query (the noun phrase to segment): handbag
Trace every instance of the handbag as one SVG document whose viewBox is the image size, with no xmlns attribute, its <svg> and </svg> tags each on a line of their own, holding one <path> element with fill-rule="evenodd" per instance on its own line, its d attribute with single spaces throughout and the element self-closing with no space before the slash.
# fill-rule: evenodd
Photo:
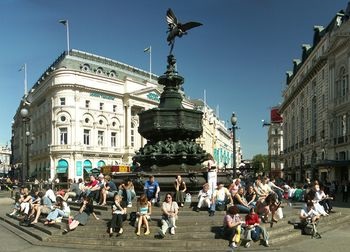
<svg viewBox="0 0 350 252">
<path fill-rule="evenodd" d="M 191 198 L 192 198 L 190 193 L 186 193 L 185 202 L 187 203 L 191 203 Z"/>
</svg>

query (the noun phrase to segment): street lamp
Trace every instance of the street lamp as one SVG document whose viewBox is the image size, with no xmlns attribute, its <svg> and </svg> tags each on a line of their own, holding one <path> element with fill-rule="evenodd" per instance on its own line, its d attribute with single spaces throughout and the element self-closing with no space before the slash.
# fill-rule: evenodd
<svg viewBox="0 0 350 252">
<path fill-rule="evenodd" d="M 28 115 L 29 113 L 28 109 L 26 108 L 22 108 L 20 112 L 20 113 L 22 117 L 22 122 L 24 123 L 25 135 L 25 139 L 23 140 L 25 147 L 26 145 L 25 152 L 25 165 L 24 167 L 22 163 L 22 168 L 21 179 L 23 186 L 25 183 L 25 181 L 27 176 L 29 172 L 29 147 L 31 144 L 30 138 L 29 123 L 30 119 Z"/>
<path fill-rule="evenodd" d="M 236 124 L 237 122 L 237 118 L 234 112 L 233 112 L 231 117 L 232 131 L 233 150 L 232 153 L 233 163 L 232 161 L 233 175 L 234 180 L 236 177 L 236 142 L 235 131 L 237 128 Z"/>
</svg>

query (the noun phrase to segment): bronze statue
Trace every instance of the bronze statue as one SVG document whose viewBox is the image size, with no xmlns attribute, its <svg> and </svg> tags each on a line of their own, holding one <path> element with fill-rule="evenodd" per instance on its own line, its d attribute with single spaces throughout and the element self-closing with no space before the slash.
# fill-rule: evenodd
<svg viewBox="0 0 350 252">
<path fill-rule="evenodd" d="M 167 11 L 166 19 L 169 27 L 168 28 L 168 34 L 169 32 L 167 39 L 168 42 L 171 47 L 169 55 L 170 53 L 171 55 L 174 45 L 176 36 L 177 37 L 183 37 L 181 36 L 187 34 L 187 30 L 191 29 L 198 26 L 201 26 L 202 24 L 198 22 L 188 22 L 183 24 L 179 22 L 178 21 L 175 15 L 171 9 L 169 8 Z"/>
</svg>

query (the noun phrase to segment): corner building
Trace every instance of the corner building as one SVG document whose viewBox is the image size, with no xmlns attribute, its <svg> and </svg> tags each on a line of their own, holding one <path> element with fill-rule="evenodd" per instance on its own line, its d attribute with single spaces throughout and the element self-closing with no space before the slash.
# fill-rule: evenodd
<svg viewBox="0 0 350 252">
<path fill-rule="evenodd" d="M 110 165 L 130 163 L 132 157 L 139 148 L 145 144 L 145 140 L 138 133 L 138 112 L 152 108 L 158 104 L 162 87 L 157 84 L 157 76 L 151 74 L 151 80 L 148 72 L 136 68 L 116 61 L 76 50 L 71 50 L 68 54 L 64 53 L 49 67 L 34 85 L 25 99 L 27 101 L 20 105 L 14 118 L 13 131 L 13 145 L 14 163 L 21 163 L 25 156 L 26 147 L 24 126 L 20 111 L 25 106 L 29 112 L 29 130 L 33 140 L 30 147 L 28 176 L 34 176 L 40 179 L 45 179 L 59 177 L 64 178 L 81 178 L 93 169 L 105 165 Z"/>
<path fill-rule="evenodd" d="M 285 167 L 285 177 L 295 181 L 304 181 L 305 178 L 318 179 L 322 181 L 338 181 L 349 180 L 350 159 L 350 103 L 349 82 L 350 60 L 350 28 L 349 13 L 342 11 L 335 15 L 327 27 L 318 26 L 314 27 L 313 45 L 302 44 L 302 58 L 293 61 L 293 72 L 287 72 L 287 85 L 283 95 L 283 100 L 280 110 L 283 119 L 284 145 L 283 156 Z"/>
<path fill-rule="evenodd" d="M 63 53 L 41 76 L 21 102 L 14 117 L 12 128 L 13 164 L 18 170 L 16 174 L 24 174 L 28 177 L 34 177 L 45 180 L 57 178 L 64 182 L 67 178 L 79 178 L 87 176 L 93 168 L 98 168 L 105 165 L 130 164 L 135 152 L 148 142 L 138 132 L 139 120 L 138 113 L 152 108 L 158 105 L 163 87 L 157 83 L 158 76 L 132 66 L 110 59 L 77 50 L 72 50 L 68 53 Z M 182 105 L 186 108 L 199 109 L 194 102 L 185 97 Z M 20 112 L 24 107 L 29 111 L 27 119 L 23 119 Z M 208 152 L 213 154 L 213 146 L 202 146 Z M 225 136 L 230 133 L 222 132 Z M 203 136 L 209 135 L 203 132 Z"/>
</svg>

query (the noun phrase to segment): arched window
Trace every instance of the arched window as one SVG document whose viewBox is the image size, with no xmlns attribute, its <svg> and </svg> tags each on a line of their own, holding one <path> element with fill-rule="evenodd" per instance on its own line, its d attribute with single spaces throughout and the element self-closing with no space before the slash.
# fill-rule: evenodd
<svg viewBox="0 0 350 252">
<path fill-rule="evenodd" d="M 83 164 L 83 166 L 84 170 L 88 173 L 90 173 L 92 168 L 92 164 L 90 160 L 85 160 Z"/>
</svg>

